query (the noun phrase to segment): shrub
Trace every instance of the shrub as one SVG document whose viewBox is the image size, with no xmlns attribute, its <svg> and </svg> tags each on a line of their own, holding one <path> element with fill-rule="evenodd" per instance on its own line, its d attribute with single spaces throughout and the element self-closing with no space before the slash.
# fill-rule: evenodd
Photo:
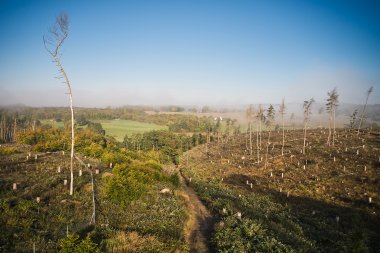
<svg viewBox="0 0 380 253">
<path fill-rule="evenodd" d="M 0 155 L 9 155 L 14 154 L 18 152 L 17 148 L 13 147 L 0 147 Z"/>
<path fill-rule="evenodd" d="M 60 248 L 60 252 L 63 253 L 85 253 L 100 252 L 97 245 L 93 242 L 92 242 L 90 237 L 88 235 L 85 239 L 81 240 L 77 234 L 70 234 L 65 238 L 60 240 L 59 242 Z"/>
<path fill-rule="evenodd" d="M 215 233 L 213 240 L 215 244 L 217 252 L 294 252 L 292 249 L 278 241 L 274 238 L 269 236 L 266 231 L 261 225 L 250 219 L 246 218 L 238 219 L 237 217 L 233 217 L 229 216 L 225 221 L 225 227 Z"/>
</svg>

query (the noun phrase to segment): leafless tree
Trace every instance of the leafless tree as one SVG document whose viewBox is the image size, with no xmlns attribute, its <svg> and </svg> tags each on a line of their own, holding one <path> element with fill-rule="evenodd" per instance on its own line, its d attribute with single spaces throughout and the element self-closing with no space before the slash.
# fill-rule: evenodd
<svg viewBox="0 0 380 253">
<path fill-rule="evenodd" d="M 363 120 L 365 113 L 366 108 L 368 101 L 369 96 L 373 91 L 373 86 L 372 86 L 368 89 L 367 94 L 365 104 L 363 108 L 363 109 L 360 120 L 358 128 L 357 135 L 359 135 Z"/>
<path fill-rule="evenodd" d="M 252 105 L 251 105 L 247 108 L 246 113 L 246 117 L 248 121 L 249 140 L 249 144 L 250 154 L 251 156 L 253 151 L 252 140 L 252 119 L 254 111 L 254 109 Z"/>
<path fill-rule="evenodd" d="M 257 128 L 257 153 L 258 165 L 260 162 L 260 155 L 261 145 L 262 123 L 263 122 L 265 118 L 264 114 L 264 110 L 262 106 L 260 104 L 256 114 L 257 120 L 258 121 Z"/>
<path fill-rule="evenodd" d="M 266 150 L 265 163 L 265 170 L 267 166 L 268 156 L 270 141 L 271 133 L 271 129 L 274 119 L 275 111 L 273 106 L 271 105 L 270 105 L 267 110 L 266 123 L 266 124 L 268 128 L 268 137 Z"/>
<path fill-rule="evenodd" d="M 279 113 L 281 114 L 282 128 L 282 136 L 283 134 L 282 143 L 282 155 L 284 154 L 284 150 L 285 136 L 284 120 L 284 116 L 286 112 L 286 110 L 285 101 L 283 97 L 282 102 L 279 108 Z"/>
<path fill-rule="evenodd" d="M 71 175 L 70 184 L 70 195 L 73 195 L 73 170 L 74 148 L 74 116 L 73 101 L 72 90 L 70 82 L 68 77 L 61 63 L 60 58 L 61 54 L 60 51 L 64 42 L 68 36 L 69 28 L 69 22 L 67 14 L 63 13 L 56 17 L 56 22 L 54 26 L 50 28 L 48 35 L 43 37 L 43 41 L 46 49 L 51 56 L 58 69 L 59 73 L 58 79 L 63 79 L 63 83 L 66 84 L 67 90 L 67 94 L 69 95 L 71 115 L 71 130 L 72 134 L 71 139 L 71 150 L 70 171 Z"/>
<path fill-rule="evenodd" d="M 322 128 L 322 117 L 324 110 L 323 106 L 322 108 L 321 106 L 318 111 L 319 117 L 319 128 Z"/>
<path fill-rule="evenodd" d="M 332 134 L 332 146 L 334 146 L 335 140 L 335 123 L 336 109 L 338 105 L 339 100 L 338 102 L 339 95 L 336 88 L 332 89 L 334 90 L 328 92 L 328 96 L 326 106 L 326 110 L 329 114 L 329 133 L 327 143 L 327 145 L 331 145 L 331 132 Z"/>
<path fill-rule="evenodd" d="M 311 114 L 311 105 L 314 103 L 314 99 L 312 98 L 308 101 L 304 101 L 303 107 L 304 111 L 304 137 L 303 150 L 303 154 L 305 154 L 306 141 L 307 125 L 308 122 Z"/>
</svg>

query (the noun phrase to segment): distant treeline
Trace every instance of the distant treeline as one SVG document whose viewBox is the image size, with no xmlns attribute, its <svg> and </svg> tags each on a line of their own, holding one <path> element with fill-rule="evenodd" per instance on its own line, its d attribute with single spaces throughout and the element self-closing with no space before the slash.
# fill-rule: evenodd
<svg viewBox="0 0 380 253">
<path fill-rule="evenodd" d="M 225 130 L 224 131 L 219 118 L 216 120 L 210 116 L 199 116 L 192 114 L 170 114 L 148 113 L 145 111 L 152 108 L 142 107 L 126 107 L 124 108 L 75 108 L 75 122 L 77 126 L 82 126 L 86 125 L 94 130 L 98 133 L 104 134 L 104 131 L 99 123 L 94 123 L 94 121 L 101 120 L 123 119 L 168 126 L 169 131 L 176 133 L 201 133 L 205 134 L 213 132 L 218 132 L 220 136 L 222 131 L 234 132 L 239 132 L 239 126 L 236 125 L 236 120 L 224 119 Z M 70 119 L 70 111 L 64 107 L 43 107 L 39 108 L 27 107 L 11 107 L 0 109 L 0 142 L 13 142 L 16 132 L 37 128 L 36 127 L 41 125 L 40 121 L 45 120 L 53 120 L 57 122 L 64 122 L 66 126 Z"/>
</svg>

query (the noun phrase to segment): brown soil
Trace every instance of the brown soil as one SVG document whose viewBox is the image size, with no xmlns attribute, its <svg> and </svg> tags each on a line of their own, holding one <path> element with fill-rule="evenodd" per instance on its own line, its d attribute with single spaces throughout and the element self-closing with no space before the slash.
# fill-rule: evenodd
<svg viewBox="0 0 380 253">
<path fill-rule="evenodd" d="M 214 217 L 210 213 L 201 201 L 195 192 L 191 187 L 191 183 L 187 184 L 183 176 L 178 172 L 180 179 L 181 185 L 183 190 L 182 194 L 187 203 L 188 209 L 188 219 L 185 225 L 184 230 L 185 238 L 190 248 L 190 252 L 204 253 L 210 251 L 209 244 L 209 239 L 212 232 L 215 221 Z"/>
</svg>

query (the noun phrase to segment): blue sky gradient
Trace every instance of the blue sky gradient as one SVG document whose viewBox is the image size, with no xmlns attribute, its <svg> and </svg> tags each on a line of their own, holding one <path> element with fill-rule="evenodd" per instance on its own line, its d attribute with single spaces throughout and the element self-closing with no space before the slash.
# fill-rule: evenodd
<svg viewBox="0 0 380 253">
<path fill-rule="evenodd" d="M 55 17 L 63 11 L 70 16 L 70 34 L 63 47 L 62 62 L 72 82 L 75 106 L 116 106 L 134 104 L 230 105 L 256 103 L 279 103 L 284 96 L 287 102 L 301 102 L 311 97 L 322 103 L 328 91 L 337 86 L 341 102 L 352 103 L 364 103 L 366 90 L 371 86 L 375 87 L 369 103 L 380 103 L 380 1 L 336 1 L 332 0 L 308 1 L 295 0 L 247 1 L 242 0 L 230 1 L 203 0 L 181 1 L 170 0 L 132 1 L 25 1 L 15 0 L 11 1 L 0 1 L 0 104 L 11 104 L 20 103 L 37 106 L 58 106 L 68 104 L 64 86 L 55 78 L 57 71 L 43 45 L 42 37 L 54 23 Z"/>
</svg>

